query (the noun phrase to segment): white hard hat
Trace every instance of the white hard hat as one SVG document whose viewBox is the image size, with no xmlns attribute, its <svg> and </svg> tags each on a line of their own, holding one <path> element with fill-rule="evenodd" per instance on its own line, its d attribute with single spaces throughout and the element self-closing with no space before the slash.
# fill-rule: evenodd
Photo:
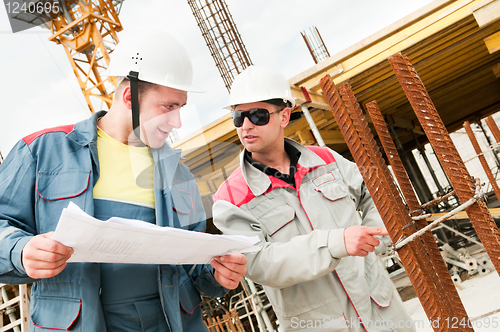
<svg viewBox="0 0 500 332">
<path fill-rule="evenodd" d="M 261 66 L 252 65 L 247 68 L 238 75 L 234 80 L 231 88 L 229 100 L 229 105 L 224 108 L 232 110 L 234 106 L 241 104 L 248 103 L 270 100 L 271 99 L 283 99 L 284 102 L 290 102 L 293 108 L 295 101 L 292 96 L 289 83 L 281 73 L 273 69 Z"/>
<path fill-rule="evenodd" d="M 164 31 L 153 29 L 145 29 L 131 34 L 124 38 L 116 47 L 112 53 L 109 67 L 107 72 L 108 76 L 127 77 L 131 71 L 138 73 L 138 79 L 144 81 L 180 90 L 192 92 L 203 92 L 204 90 L 198 87 L 192 86 L 192 79 L 193 73 L 190 59 L 184 47 L 172 36 Z"/>
</svg>

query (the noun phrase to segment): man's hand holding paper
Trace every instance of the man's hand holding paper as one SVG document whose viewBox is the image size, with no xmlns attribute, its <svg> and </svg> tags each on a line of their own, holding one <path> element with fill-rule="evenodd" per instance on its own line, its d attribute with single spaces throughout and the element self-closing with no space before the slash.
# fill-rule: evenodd
<svg viewBox="0 0 500 332">
<path fill-rule="evenodd" d="M 71 202 L 68 208 L 64 209 L 53 237 L 54 240 L 74 249 L 74 252 L 68 262 L 132 263 L 147 264 L 209 264 L 215 256 L 252 251 L 258 249 L 254 244 L 259 241 L 257 237 L 215 235 L 167 227 L 163 227 L 136 220 L 113 218 L 107 221 L 101 221 L 86 214 Z M 244 265 L 242 256 L 237 259 L 232 256 L 228 260 L 236 259 L 240 261 L 239 265 Z M 235 270 L 228 266 L 229 270 L 240 272 L 241 268 L 232 266 Z M 222 275 L 231 274 L 225 270 Z"/>
</svg>

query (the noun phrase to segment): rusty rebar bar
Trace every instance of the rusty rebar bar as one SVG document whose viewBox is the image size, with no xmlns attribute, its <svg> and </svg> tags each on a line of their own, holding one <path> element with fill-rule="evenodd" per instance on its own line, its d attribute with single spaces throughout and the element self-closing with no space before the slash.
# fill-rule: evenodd
<svg viewBox="0 0 500 332">
<path fill-rule="evenodd" d="M 498 143 L 500 143 L 500 130 L 492 117 L 493 116 L 490 116 L 485 120 L 496 141 Z"/>
<path fill-rule="evenodd" d="M 382 171 L 370 172 L 372 168 L 380 169 L 377 165 L 380 161 L 371 159 L 363 144 L 349 115 L 338 91 L 329 74 L 319 82 L 341 131 L 361 173 L 368 189 L 394 243 L 406 233 L 401 226 L 401 220 L 408 225 L 411 221 L 409 214 L 401 215 L 398 211 L 405 210 L 404 206 L 396 206 L 403 201 L 396 201 Z M 429 319 L 433 321 L 437 319 L 444 320 L 442 310 L 439 304 L 439 300 L 436 296 L 436 288 L 431 279 L 425 272 L 425 268 L 417 256 L 417 241 L 413 241 L 398 251 L 402 262 Z M 440 324 L 435 331 L 449 331 L 445 324 Z"/>
<path fill-rule="evenodd" d="M 399 209 L 398 214 L 403 217 L 398 219 L 400 225 L 405 230 L 406 236 L 410 236 L 417 229 L 414 227 L 407 227 L 414 224 L 403 202 L 398 190 L 374 138 L 359 104 L 349 84 L 343 84 L 339 89 L 347 111 L 353 123 L 357 133 L 365 149 L 373 163 L 380 171 L 388 187 L 392 194 L 390 198 L 392 206 Z M 420 241 L 416 241 L 416 257 L 425 275 L 429 277 L 437 291 L 433 298 L 438 302 L 443 317 L 453 317 L 450 307 L 444 297 L 443 290 L 440 286 L 439 278 L 430 259 L 424 247 Z"/>
<path fill-rule="evenodd" d="M 481 148 L 470 125 L 469 121 L 465 121 L 463 126 L 472 144 L 480 162 L 491 185 L 495 195 L 498 201 L 500 202 L 500 189 L 492 172 L 489 166 Z"/>
<path fill-rule="evenodd" d="M 435 206 L 444 201 L 450 197 L 456 194 L 455 190 L 452 190 L 452 191 L 442 196 L 436 198 L 432 200 L 421 205 L 422 210 L 425 211 L 426 211 L 432 207 Z"/>
<path fill-rule="evenodd" d="M 346 107 L 347 112 L 353 123 L 357 133 L 369 156 L 377 169 L 382 172 L 385 179 L 394 197 L 400 197 L 399 193 L 391 175 L 384 161 L 381 153 L 374 139 L 370 129 L 359 104 L 349 84 L 343 84 L 338 89 L 341 95 L 343 101 Z M 410 219 L 406 219 L 410 222 L 401 225 L 403 226 L 407 235 L 411 234 L 412 230 L 408 226 L 412 225 L 413 221 Z M 397 204 L 396 207 L 400 209 L 399 212 L 402 215 L 407 215 L 408 211 L 404 205 L 405 204 Z"/>
<path fill-rule="evenodd" d="M 374 126 L 387 156 L 405 199 L 411 212 L 410 214 L 414 217 L 421 213 L 423 210 L 419 202 L 392 138 L 389 130 L 376 101 L 372 101 L 366 105 Z M 450 318 L 457 317 L 459 321 L 464 321 L 468 320 L 466 311 L 455 287 L 434 237 L 431 231 L 427 231 L 421 236 L 428 253 L 435 271 L 435 277 L 434 282 L 440 294 L 444 305 L 451 309 L 448 313 Z M 427 218 L 414 221 L 418 229 L 424 228 L 428 223 Z M 472 331 L 474 330 L 469 328 L 463 330 Z"/>
<path fill-rule="evenodd" d="M 473 181 L 457 151 L 446 128 L 420 78 L 407 57 L 401 54 L 397 54 L 388 58 L 405 93 L 421 124 L 424 131 L 453 187 L 456 191 L 457 195 L 462 202 L 468 201 L 473 196 L 475 191 Z M 484 201 L 478 201 L 466 209 L 468 215 L 497 272 L 500 272 L 500 232 L 489 212 Z"/>
</svg>

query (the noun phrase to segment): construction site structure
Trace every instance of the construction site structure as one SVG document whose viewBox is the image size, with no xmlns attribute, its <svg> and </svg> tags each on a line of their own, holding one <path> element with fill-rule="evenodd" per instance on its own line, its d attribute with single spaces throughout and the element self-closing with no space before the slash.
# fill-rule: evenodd
<svg viewBox="0 0 500 332">
<path fill-rule="evenodd" d="M 494 8 L 500 1 L 466 0 L 445 1 L 436 0 L 421 9 L 341 52 L 333 55 L 289 80 L 297 105 L 307 107 L 325 145 L 350 158 L 350 154 L 345 141 L 325 99 L 320 90 L 319 81 L 325 74 L 329 74 L 338 86 L 343 82 L 349 82 L 360 104 L 365 105 L 371 101 L 376 100 L 388 126 L 419 200 L 422 204 L 449 192 L 450 184 L 441 180 L 438 176 L 443 173 L 433 154 L 423 149 L 428 141 L 387 59 L 399 51 L 409 56 L 427 87 L 448 131 L 452 133 L 461 128 L 464 121 L 480 119 L 493 114 L 500 109 L 500 70 L 500 53 L 494 45 L 500 38 L 500 13 Z M 197 177 L 208 215 L 210 215 L 210 198 L 218 187 L 232 171 L 238 167 L 238 153 L 242 148 L 229 113 L 222 117 L 174 143 L 172 147 L 183 149 L 186 163 Z M 285 135 L 305 145 L 318 143 L 305 117 L 291 121 L 285 130 Z M 456 202 L 456 195 L 452 195 L 433 208 L 433 212 L 440 212 Z M 424 166 L 418 165 L 418 150 L 428 159 Z M 207 150 L 207 141 L 210 147 L 210 154 Z"/>
<path fill-rule="evenodd" d="M 22 0 L 20 5 L 34 6 L 51 4 L 54 12 L 57 8 L 57 13 L 48 18 L 45 12 L 39 13 L 35 10 L 12 16 L 13 19 L 32 25 L 39 24 L 43 27 L 50 29 L 52 33 L 49 40 L 62 45 L 68 58 L 91 113 L 101 109 L 109 109 L 116 84 L 116 78 L 103 78 L 103 74 L 110 62 L 109 55 L 119 41 L 117 33 L 123 29 L 118 17 L 124 0 L 91 0 L 87 1 L 75 0 L 59 0 L 55 2 L 48 2 L 41 0 L 34 1 Z"/>
<path fill-rule="evenodd" d="M 249 54 L 238 31 L 235 23 L 224 0 L 187 0 L 190 6 L 194 16 L 221 76 L 228 91 L 229 91 L 233 80 L 239 73 L 252 64 Z"/>
<path fill-rule="evenodd" d="M 29 289 L 28 285 L 9 286 L 11 285 L 0 284 L 1 295 L 0 300 L 0 332 L 8 331 L 21 332 L 27 332 L 29 327 Z"/>
<path fill-rule="evenodd" d="M 480 266 L 478 258 L 472 258 L 461 250 L 470 245 L 482 246 L 478 233 L 483 240 L 487 237 L 481 226 L 484 222 L 491 226 L 498 222 L 500 214 L 496 200 L 487 201 L 489 209 L 484 208 L 484 201 L 466 209 L 473 211 L 469 218 L 464 210 L 451 217 L 447 216 L 449 211 L 475 197 L 473 187 L 465 194 L 461 184 L 452 184 L 445 174 L 449 165 L 441 165 L 435 156 L 443 151 L 433 151 L 428 148 L 429 139 L 387 58 L 401 52 L 410 58 L 426 87 L 447 131 L 452 132 L 462 128 L 464 121 L 481 119 L 500 111 L 500 19 L 500 0 L 458 0 L 452 1 L 436 0 L 416 12 L 341 52 L 325 59 L 289 80 L 292 92 L 301 111 L 305 106 L 313 120 L 314 129 L 304 116 L 291 121 L 285 130 L 285 135 L 303 144 L 320 144 L 315 128 L 325 145 L 351 159 L 353 156 L 341 131 L 342 127 L 333 115 L 321 89 L 320 80 L 328 73 L 337 86 L 349 81 L 351 90 L 361 107 L 376 99 L 383 119 L 387 126 L 417 200 L 422 209 L 433 214 L 428 218 L 413 222 L 404 208 L 384 209 L 388 213 L 398 213 L 409 226 L 397 224 L 393 227 L 406 227 L 399 235 L 410 236 L 405 232 L 421 227 L 435 219 L 450 218 L 424 234 L 423 244 L 405 244 L 414 247 L 404 255 L 414 257 L 426 272 L 421 279 L 413 277 L 421 296 L 428 296 L 427 311 L 429 317 L 467 317 L 462 305 L 455 301 L 457 297 L 455 291 L 450 297 L 430 295 L 448 293 L 453 287 L 445 268 L 452 266 L 454 280 L 459 280 L 458 270 L 472 274 L 482 271 L 494 271 L 488 258 Z M 211 198 L 217 188 L 239 165 L 238 155 L 242 148 L 229 114 L 175 143 L 173 147 L 182 149 L 187 164 L 196 176 L 208 216 L 211 208 Z M 397 264 L 389 265 L 392 275 L 398 274 L 398 256 L 390 259 Z M 436 238 L 439 249 L 429 247 L 429 241 Z M 394 188 L 387 187 L 387 192 L 397 199 Z M 478 219 L 476 231 L 469 220 L 474 218 Z M 373 128 L 373 118 L 366 116 L 369 128 Z M 426 264 L 426 260 L 432 260 L 433 273 Z M 419 152 L 426 162 L 417 162 Z M 472 216 L 478 208 L 481 212 L 477 216 Z M 490 248 L 494 258 L 496 249 Z M 446 264 L 438 253 L 446 257 Z M 421 293 L 421 287 L 428 289 Z"/>
<path fill-rule="evenodd" d="M 438 201 L 430 210 L 433 214 L 430 219 L 446 214 L 447 210 L 463 202 L 451 189 L 451 183 L 442 185 L 437 177 L 430 177 L 432 181 L 422 181 L 426 172 L 434 173 L 430 162 L 423 166 L 417 163 L 414 151 L 420 147 L 425 147 L 429 140 L 387 59 L 391 56 L 400 52 L 410 59 L 425 84 L 444 126 L 448 132 L 453 132 L 462 127 L 464 121 L 475 121 L 494 114 L 500 110 L 500 12 L 500 0 L 435 0 L 425 7 L 349 48 L 318 63 L 313 67 L 293 77 L 289 81 L 298 105 L 307 108 L 325 145 L 348 157 L 352 157 L 340 128 L 321 89 L 320 81 L 327 73 L 337 87 L 348 81 L 352 92 L 360 106 L 376 100 L 381 113 L 389 129 L 411 183 L 420 203 Z M 211 198 L 217 188 L 239 164 L 238 157 L 241 147 L 229 114 L 171 145 L 175 148 L 181 148 L 187 164 L 197 179 L 207 214 L 211 215 Z M 452 222 L 444 222 L 432 230 L 442 250 L 447 249 L 448 261 L 456 267 L 471 261 L 457 247 L 481 242 L 468 221 L 466 212 L 460 212 L 453 217 Z M 304 144 L 319 144 L 305 117 L 291 122 L 285 130 L 285 135 Z M 269 309 L 261 292 L 259 301 L 255 295 L 242 292 L 238 296 L 246 299 L 246 305 L 241 301 L 239 310 L 263 314 L 262 307 Z M 444 317 L 447 313 L 441 309 L 436 309 L 442 298 L 434 297 L 434 314 Z M 432 276 L 421 279 L 428 289 L 436 288 Z M 500 216 L 500 210 L 489 208 L 496 222 Z M 443 189 L 437 192 L 428 183 L 433 181 Z M 386 191 L 395 198 L 394 187 L 387 187 Z M 95 59 L 105 59 L 100 63 L 106 63 L 105 57 L 96 53 Z M 404 211 L 398 202 L 400 208 L 394 210 L 401 215 Z M 365 117 L 371 130 L 372 118 Z M 258 320 L 265 326 L 265 319 L 263 315 Z M 225 35 L 215 27 L 219 37 Z M 82 82 L 90 80 L 90 73 Z M 75 13 L 74 25 L 79 18 Z M 268 314 L 270 321 L 274 324 L 272 317 Z"/>
<path fill-rule="evenodd" d="M 423 208 L 420 204 L 414 190 L 392 138 L 390 132 L 377 104 L 375 100 L 365 105 L 368 111 L 372 120 L 378 136 L 391 166 L 396 179 L 400 187 L 409 210 L 412 217 L 417 217 L 422 214 Z M 435 239 L 431 231 L 427 231 L 422 236 L 422 240 L 430 260 L 429 268 L 433 273 L 433 281 L 441 297 L 442 305 L 449 310 L 449 317 L 456 317 L 461 320 L 466 319 L 467 315 L 454 284 L 451 280 L 447 266 L 444 261 Z M 428 218 L 421 218 L 414 221 L 419 231 L 428 225 Z"/>
<path fill-rule="evenodd" d="M 330 55 L 326 46 L 320 34 L 318 29 L 314 26 L 309 28 L 309 33 L 302 31 L 301 34 L 306 45 L 313 59 L 316 64 L 329 57 Z"/>
<path fill-rule="evenodd" d="M 500 201 L 500 189 L 496 181 L 496 179 L 484 155 L 484 153 L 480 146 L 476 137 L 469 122 L 470 121 L 464 121 L 464 128 L 471 142 L 485 172 L 491 186 L 494 194 L 497 200 Z"/>
<path fill-rule="evenodd" d="M 123 0 L 93 0 L 89 1 L 71 0 L 64 0 L 60 2 L 63 13 L 54 20 L 48 22 L 47 25 L 53 33 L 48 39 L 62 45 L 68 58 L 91 113 L 101 109 L 110 108 L 112 103 L 112 98 L 116 83 L 115 78 L 103 78 L 103 74 L 110 62 L 109 55 L 119 41 L 117 33 L 123 29 L 118 17 Z M 98 103 L 96 107 L 94 101 Z"/>
</svg>

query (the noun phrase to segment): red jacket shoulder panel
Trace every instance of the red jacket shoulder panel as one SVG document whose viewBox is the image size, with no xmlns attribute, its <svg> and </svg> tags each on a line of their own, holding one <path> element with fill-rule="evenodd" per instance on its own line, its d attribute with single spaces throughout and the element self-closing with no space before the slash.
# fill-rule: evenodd
<svg viewBox="0 0 500 332">
<path fill-rule="evenodd" d="M 329 164 L 335 162 L 335 158 L 334 157 L 331 153 L 328 148 L 316 146 L 306 146 L 306 147 L 320 157 L 325 163 Z"/>
<path fill-rule="evenodd" d="M 255 197 L 248 186 L 245 180 L 241 171 L 241 167 L 238 167 L 220 187 L 217 191 L 214 196 L 214 203 L 218 200 L 224 200 L 229 202 L 234 205 L 239 207 L 246 203 L 250 202 Z"/>
<path fill-rule="evenodd" d="M 249 202 L 255 197 L 248 186 L 244 178 L 240 167 L 238 167 L 218 189 L 214 196 L 214 203 L 218 200 L 224 200 L 229 202 L 234 205 L 239 207 Z M 327 148 L 315 146 L 305 146 L 310 150 L 320 157 L 327 164 L 335 162 L 335 158 Z M 282 185 L 276 185 L 272 188 L 278 187 L 282 187 Z"/>
<path fill-rule="evenodd" d="M 50 128 L 41 130 L 37 132 L 31 134 L 23 138 L 23 140 L 28 146 L 37 138 L 47 133 L 59 132 L 63 132 L 67 134 L 73 130 L 74 126 L 74 124 L 70 125 L 67 125 Z"/>
</svg>

